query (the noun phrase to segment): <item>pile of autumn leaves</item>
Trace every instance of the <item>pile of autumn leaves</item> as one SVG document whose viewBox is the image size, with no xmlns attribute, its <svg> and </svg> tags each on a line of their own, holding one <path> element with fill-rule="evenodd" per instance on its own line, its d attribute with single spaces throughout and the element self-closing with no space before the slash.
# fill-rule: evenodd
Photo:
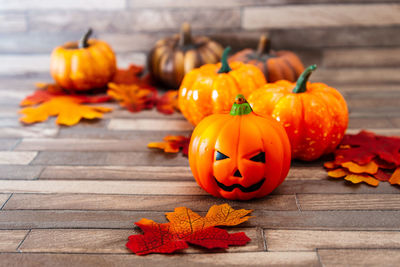
<svg viewBox="0 0 400 267">
<path fill-rule="evenodd" d="M 248 220 L 251 217 L 246 215 L 253 211 L 243 209 L 235 210 L 226 203 L 221 205 L 215 205 L 211 207 L 205 217 L 203 217 L 189 209 L 185 207 L 175 208 L 174 212 L 166 213 L 168 223 L 157 223 L 151 220 L 144 218 L 134 224 L 142 229 L 143 234 L 131 235 L 126 245 L 130 250 L 139 255 L 143 255 L 151 253 L 171 253 L 175 251 L 187 248 L 189 243 L 195 245 L 210 249 L 213 248 L 228 248 L 229 245 L 244 245 L 251 240 L 244 232 L 234 233 L 229 233 L 224 229 L 218 228 L 214 226 L 235 226 Z"/>
<path fill-rule="evenodd" d="M 328 175 L 333 178 L 342 178 L 353 183 L 357 183 L 364 182 L 373 186 L 378 186 L 381 181 L 387 181 L 393 185 L 400 185 L 400 138 L 394 137 L 378 136 L 371 132 L 363 131 L 356 135 L 345 135 L 339 147 L 334 153 L 334 161 L 327 162 L 323 165 L 329 170 Z"/>
<path fill-rule="evenodd" d="M 22 100 L 20 104 L 24 108 L 20 110 L 20 114 L 25 115 L 19 119 L 25 124 L 29 124 L 46 121 L 50 116 L 57 116 L 56 124 L 69 126 L 77 124 L 82 119 L 93 119 L 102 118 L 104 113 L 112 111 L 112 109 L 108 107 L 85 105 L 84 104 L 102 103 L 110 101 L 113 99 L 119 102 L 121 106 L 133 112 L 135 112 L 156 107 L 159 112 L 166 114 L 172 114 L 177 108 L 177 91 L 170 91 L 166 93 L 161 97 L 158 97 L 157 90 L 152 84 L 150 79 L 146 76 L 142 78 L 143 67 L 134 65 L 131 65 L 127 70 L 118 70 L 112 81 L 108 84 L 107 95 L 95 94 L 97 92 L 91 92 L 79 93 L 69 92 L 54 84 L 47 84 L 39 83 L 36 85 L 38 89 L 31 95 Z"/>
</svg>

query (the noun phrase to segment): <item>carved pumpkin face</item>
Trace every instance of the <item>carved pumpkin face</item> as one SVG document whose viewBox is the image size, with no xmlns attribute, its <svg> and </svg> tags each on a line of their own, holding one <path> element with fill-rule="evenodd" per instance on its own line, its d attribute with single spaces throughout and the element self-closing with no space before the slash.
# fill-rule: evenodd
<svg viewBox="0 0 400 267">
<path fill-rule="evenodd" d="M 254 114 L 248 104 L 245 102 L 240 104 L 234 104 L 231 114 L 218 114 L 212 115 L 201 121 L 192 134 L 192 138 L 189 148 L 189 160 L 192 171 L 199 185 L 212 195 L 229 199 L 237 199 L 244 200 L 262 197 L 273 191 L 278 185 L 282 183 L 288 172 L 290 165 L 290 143 L 282 126 L 271 118 L 263 117 Z"/>
</svg>

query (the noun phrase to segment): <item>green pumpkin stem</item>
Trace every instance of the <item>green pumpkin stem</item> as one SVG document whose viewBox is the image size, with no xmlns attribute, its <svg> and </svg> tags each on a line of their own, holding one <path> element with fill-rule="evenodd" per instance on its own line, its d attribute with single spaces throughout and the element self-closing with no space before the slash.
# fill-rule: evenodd
<svg viewBox="0 0 400 267">
<path fill-rule="evenodd" d="M 244 97 L 244 96 L 240 94 L 236 96 L 234 104 L 232 106 L 230 113 L 230 115 L 234 116 L 238 115 L 238 116 L 242 115 L 246 115 L 251 113 L 252 112 L 252 108 Z"/>
<path fill-rule="evenodd" d="M 297 81 L 296 85 L 292 92 L 295 93 L 301 93 L 306 92 L 307 88 L 307 83 L 309 78 L 312 73 L 317 67 L 317 65 L 315 64 L 306 68 L 303 72 L 299 77 Z"/>
<path fill-rule="evenodd" d="M 80 40 L 78 46 L 78 48 L 85 48 L 89 47 L 88 41 L 90 37 L 93 32 L 91 28 L 88 29 L 88 30 L 83 36 Z"/>
<path fill-rule="evenodd" d="M 228 58 L 228 54 L 230 53 L 231 47 L 227 46 L 223 52 L 221 60 L 221 64 L 222 64 L 220 69 L 219 69 L 218 73 L 227 73 L 231 71 L 232 70 L 229 65 L 227 60 Z"/>
</svg>

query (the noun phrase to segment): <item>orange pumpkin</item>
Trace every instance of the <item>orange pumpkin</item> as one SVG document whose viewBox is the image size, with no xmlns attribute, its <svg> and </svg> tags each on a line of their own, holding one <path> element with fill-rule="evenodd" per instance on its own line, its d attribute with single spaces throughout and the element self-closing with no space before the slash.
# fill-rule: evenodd
<svg viewBox="0 0 400 267">
<path fill-rule="evenodd" d="M 180 110 L 187 120 L 196 125 L 205 117 L 213 113 L 228 112 L 234 100 L 236 95 L 240 93 L 247 97 L 250 93 L 266 83 L 264 76 L 258 68 L 252 65 L 239 62 L 234 62 L 229 65 L 226 59 L 231 48 L 227 47 L 223 53 L 221 63 L 217 64 L 206 64 L 199 68 L 193 70 L 186 74 L 179 90 L 179 97 L 178 101 Z"/>
<path fill-rule="evenodd" d="M 50 70 L 53 78 L 59 86 L 67 89 L 79 91 L 104 87 L 112 78 L 116 71 L 116 60 L 114 52 L 106 42 L 89 38 L 92 33 L 91 28 L 88 31 L 79 42 L 68 42 L 62 46 L 56 47 L 51 54 L 51 65 Z"/>
<path fill-rule="evenodd" d="M 262 35 L 259 42 L 257 50 L 249 49 L 245 49 L 230 57 L 229 62 L 239 61 L 255 65 L 264 73 L 265 77 L 268 82 L 273 82 L 284 79 L 290 81 L 295 82 L 304 69 L 304 67 L 301 61 L 296 54 L 290 51 L 280 50 L 282 51 L 277 51 L 271 50 L 271 44 L 270 40 L 266 35 Z"/>
<path fill-rule="evenodd" d="M 245 200 L 263 197 L 271 192 L 283 182 L 289 170 L 291 161 L 290 144 L 286 133 L 282 126 L 270 117 L 263 117 L 253 113 L 250 106 L 242 95 L 238 95 L 232 107 L 230 114 L 214 114 L 201 121 L 194 130 L 189 147 L 189 161 L 192 172 L 198 184 L 206 191 L 214 196 L 223 198 Z"/>
<path fill-rule="evenodd" d="M 301 75 L 296 84 L 284 80 L 274 83 L 268 84 L 251 94 L 249 98 L 249 102 L 255 112 L 260 114 L 271 115 L 284 126 L 291 143 L 293 158 L 309 161 L 314 160 L 325 154 L 331 153 L 338 145 L 341 141 L 347 128 L 348 122 L 348 112 L 346 102 L 342 96 L 337 90 L 322 83 L 313 83 L 307 82 L 312 71 L 316 69 L 316 65 L 311 65 Z"/>
</svg>

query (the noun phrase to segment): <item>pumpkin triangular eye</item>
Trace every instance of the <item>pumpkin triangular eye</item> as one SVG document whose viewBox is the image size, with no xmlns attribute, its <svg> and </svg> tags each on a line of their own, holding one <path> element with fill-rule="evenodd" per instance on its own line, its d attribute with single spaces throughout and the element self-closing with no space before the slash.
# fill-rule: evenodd
<svg viewBox="0 0 400 267">
<path fill-rule="evenodd" d="M 222 153 L 218 151 L 216 151 L 216 160 L 222 160 L 228 158 L 229 158 L 229 157 Z"/>
<path fill-rule="evenodd" d="M 260 153 L 256 155 L 249 159 L 252 161 L 256 162 L 260 162 L 265 163 L 265 152 L 260 152 Z"/>
</svg>

